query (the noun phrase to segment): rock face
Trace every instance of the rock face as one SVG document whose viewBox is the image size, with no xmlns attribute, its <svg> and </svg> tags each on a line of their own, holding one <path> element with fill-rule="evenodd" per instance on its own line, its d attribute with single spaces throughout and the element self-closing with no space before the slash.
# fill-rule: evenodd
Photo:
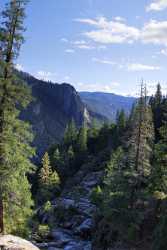
<svg viewBox="0 0 167 250">
<path fill-rule="evenodd" d="M 114 121 L 116 118 L 117 111 L 123 109 L 128 114 L 130 111 L 132 107 L 132 106 L 136 100 L 136 98 L 132 97 L 127 97 L 114 94 L 110 93 L 94 92 L 93 93 L 87 92 L 80 92 L 80 96 L 83 102 L 93 111 L 104 116 L 110 121 Z"/>
<path fill-rule="evenodd" d="M 5 250 L 38 250 L 40 249 L 36 247 L 36 246 L 29 242 L 25 240 L 18 237 L 17 237 L 10 235 L 3 235 L 5 236 L 0 236 L 0 249 Z"/>
<path fill-rule="evenodd" d="M 34 141 L 34 145 L 37 149 L 37 152 L 39 156 L 53 143 L 60 142 L 61 138 L 63 137 L 64 131 L 68 123 L 73 119 L 78 127 L 82 124 L 85 119 L 89 124 L 92 119 L 96 118 L 100 121 L 104 121 L 106 119 L 102 116 L 88 111 L 74 87 L 69 84 L 64 83 L 62 84 L 58 84 L 39 80 L 26 73 L 19 72 L 20 77 L 31 87 L 32 91 L 33 101 L 29 106 L 26 111 L 22 112 L 21 117 L 24 120 L 28 121 L 32 126 L 35 136 Z"/>
</svg>

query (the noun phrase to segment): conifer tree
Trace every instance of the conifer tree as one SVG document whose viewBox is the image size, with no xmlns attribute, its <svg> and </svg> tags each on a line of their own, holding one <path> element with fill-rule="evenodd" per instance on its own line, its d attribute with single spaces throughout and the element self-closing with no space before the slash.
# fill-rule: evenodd
<svg viewBox="0 0 167 250">
<path fill-rule="evenodd" d="M 126 118 L 124 110 L 120 110 L 122 111 L 118 112 L 117 117 L 117 126 L 118 132 L 123 132 L 124 128 L 125 130 L 126 124 Z"/>
<path fill-rule="evenodd" d="M 17 224 L 20 231 L 19 234 L 26 226 L 27 219 L 31 214 L 32 201 L 30 195 L 30 186 L 27 180 L 26 173 L 30 171 L 33 167 L 29 159 L 34 155 L 34 150 L 30 147 L 30 143 L 32 140 L 32 136 L 28 124 L 20 120 L 19 119 L 19 111 L 16 107 L 25 108 L 31 99 L 30 92 L 22 81 L 15 76 L 14 71 L 14 61 L 18 56 L 20 47 L 24 39 L 23 40 L 22 32 L 24 31 L 23 24 L 25 13 L 25 7 L 28 1 L 24 0 L 12 0 L 6 5 L 6 9 L 2 12 L 2 21 L 0 31 L 0 49 L 1 53 L 0 60 L 0 233 L 8 232 L 9 233 L 17 231 Z"/>
<path fill-rule="evenodd" d="M 75 143 L 77 136 L 77 131 L 75 123 L 73 119 L 72 119 L 70 123 L 67 125 L 64 136 L 64 143 L 67 147 L 71 144 L 73 145 Z"/>
<path fill-rule="evenodd" d="M 77 148 L 78 152 L 79 152 L 83 153 L 87 151 L 87 128 L 85 124 L 80 128 L 77 141 Z"/>
<path fill-rule="evenodd" d="M 167 195 L 167 123 L 166 123 L 161 127 L 160 132 L 161 140 L 155 145 L 154 152 L 154 157 L 153 168 L 152 172 L 151 185 L 152 191 L 157 192 L 155 191 L 161 192 L 165 195 Z"/>
<path fill-rule="evenodd" d="M 129 187 L 131 195 L 130 198 L 130 202 L 132 209 L 136 199 L 139 197 L 139 194 L 144 191 L 144 187 L 148 187 L 149 183 L 149 179 L 152 169 L 150 159 L 151 161 L 153 147 L 154 137 L 154 131 L 152 118 L 152 114 L 150 106 L 147 103 L 146 88 L 142 83 L 141 88 L 141 95 L 139 100 L 135 108 L 131 117 L 130 132 L 130 136 L 127 144 L 128 148 L 128 152 L 127 165 L 129 170 L 127 171 L 129 182 Z"/>
<path fill-rule="evenodd" d="M 61 157 L 60 153 L 59 148 L 56 148 L 54 152 L 53 153 L 53 161 L 57 162 L 56 163 L 60 161 Z"/>
<path fill-rule="evenodd" d="M 149 105 L 147 105 L 147 98 L 145 92 L 145 88 L 142 83 L 141 90 L 141 95 L 139 100 L 133 112 L 133 115 L 131 119 L 130 132 L 130 137 L 128 143 L 129 162 L 132 168 L 139 173 L 144 176 L 148 176 L 150 174 L 151 168 L 150 164 L 151 154 L 151 150 L 153 146 L 154 133 L 152 117 L 152 113 Z"/>
<path fill-rule="evenodd" d="M 54 194 L 56 194 L 59 188 L 60 183 L 60 179 L 59 176 L 56 171 L 53 171 L 50 165 L 50 161 L 48 153 L 46 152 L 43 157 L 42 160 L 42 166 L 39 172 L 38 185 L 37 199 L 40 204 L 42 204 L 46 202 L 46 201 L 50 201 L 54 196 Z"/>
<path fill-rule="evenodd" d="M 153 95 L 150 99 L 150 104 L 152 109 L 154 125 L 155 129 L 155 143 L 159 142 L 160 136 L 159 130 L 160 128 L 163 124 L 163 107 L 162 109 L 163 103 L 163 98 L 161 90 L 161 88 L 160 84 L 157 85 L 157 89 L 154 97 Z"/>
</svg>

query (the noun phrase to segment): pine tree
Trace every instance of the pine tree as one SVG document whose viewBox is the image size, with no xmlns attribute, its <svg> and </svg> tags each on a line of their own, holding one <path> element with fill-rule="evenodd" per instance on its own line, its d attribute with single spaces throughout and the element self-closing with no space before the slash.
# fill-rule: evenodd
<svg viewBox="0 0 167 250">
<path fill-rule="evenodd" d="M 118 112 L 117 117 L 117 126 L 118 132 L 121 132 L 121 134 L 124 130 L 126 126 L 126 118 L 124 110 L 120 110 L 122 111 Z"/>
<path fill-rule="evenodd" d="M 19 111 L 16 107 L 25 108 L 31 99 L 30 92 L 24 83 L 14 75 L 14 59 L 18 56 L 20 47 L 24 39 L 23 38 L 22 33 L 24 29 L 23 24 L 25 13 L 26 0 L 11 0 L 2 14 L 3 19 L 0 30 L 0 49 L 1 53 L 0 62 L 0 136 L 0 233 L 8 232 L 9 233 L 18 231 L 16 225 L 18 225 L 19 234 L 26 227 L 26 223 L 28 218 L 31 214 L 32 201 L 30 195 L 30 186 L 27 180 L 26 173 L 30 171 L 33 167 L 29 159 L 34 155 L 34 151 L 30 146 L 32 139 L 32 135 L 28 124 L 20 120 L 19 119 Z"/>
<path fill-rule="evenodd" d="M 87 150 L 87 127 L 84 125 L 80 128 L 77 141 L 77 151 L 81 153 L 85 153 Z"/>
<path fill-rule="evenodd" d="M 160 84 L 157 85 L 157 89 L 155 94 L 156 95 L 150 98 L 150 103 L 152 110 L 153 115 L 153 119 L 155 130 L 155 143 L 159 142 L 160 136 L 159 130 L 163 123 L 163 107 L 162 109 L 163 103 L 163 98 L 161 90 L 161 88 Z"/>
<path fill-rule="evenodd" d="M 57 162 L 56 163 L 60 161 L 61 160 L 61 156 L 60 153 L 59 148 L 58 149 L 57 147 L 53 153 L 53 161 Z"/>
<path fill-rule="evenodd" d="M 116 146 L 120 146 L 122 143 L 123 138 L 122 138 L 124 134 L 127 122 L 126 120 L 126 116 L 124 110 L 121 110 L 121 111 L 117 113 L 116 126 L 117 126 L 116 133 L 117 140 L 116 141 Z"/>
<path fill-rule="evenodd" d="M 67 125 L 64 136 L 64 143 L 67 147 L 72 144 L 72 146 L 75 142 L 77 137 L 77 131 L 75 123 L 73 119 L 72 119 L 70 123 Z"/>
<path fill-rule="evenodd" d="M 130 133 L 130 137 L 128 143 L 127 142 L 128 147 L 129 159 L 129 163 L 133 169 L 139 173 L 144 176 L 148 176 L 150 174 L 151 168 L 150 163 L 152 147 L 153 147 L 154 132 L 153 125 L 151 108 L 150 107 L 147 103 L 147 98 L 145 92 L 145 88 L 142 84 L 141 89 L 141 95 L 139 100 L 133 112 L 133 114 L 131 118 Z"/>
<path fill-rule="evenodd" d="M 127 177 L 129 189 L 130 197 L 130 204 L 131 208 L 133 208 L 135 201 L 141 196 L 145 194 L 145 188 L 148 188 L 149 184 L 149 178 L 152 170 L 151 161 L 153 148 L 154 136 L 154 131 L 152 118 L 152 114 L 150 106 L 147 103 L 146 88 L 142 83 L 141 88 L 141 95 L 139 100 L 136 106 L 133 111 L 133 113 L 131 116 L 128 135 L 129 137 L 127 144 L 127 151 L 128 155 L 127 160 Z"/>
<path fill-rule="evenodd" d="M 151 181 L 151 187 L 152 191 L 156 192 L 156 191 L 160 192 L 165 195 L 167 195 L 167 123 L 165 123 L 164 126 L 161 127 L 160 132 L 161 139 L 159 141 L 155 146 L 154 151 L 154 158 L 152 176 Z"/>
<path fill-rule="evenodd" d="M 42 166 L 39 172 L 38 185 L 37 199 L 40 204 L 44 204 L 46 202 L 51 200 L 57 192 L 59 190 L 60 180 L 59 176 L 56 171 L 53 171 L 50 165 L 50 161 L 48 153 L 46 152 L 43 157 L 42 160 Z"/>
</svg>

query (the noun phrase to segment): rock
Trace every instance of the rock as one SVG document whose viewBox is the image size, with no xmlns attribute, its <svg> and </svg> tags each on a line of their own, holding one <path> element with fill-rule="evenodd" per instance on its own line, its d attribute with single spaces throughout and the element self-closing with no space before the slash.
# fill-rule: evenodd
<svg viewBox="0 0 167 250">
<path fill-rule="evenodd" d="M 51 248 L 59 248 L 60 246 L 61 244 L 62 246 L 62 242 L 56 241 L 58 242 L 49 242 L 37 243 L 36 245 L 41 249 L 45 249 L 48 248 L 46 249 Z"/>
<path fill-rule="evenodd" d="M 48 250 L 64 250 L 61 248 L 49 247 Z"/>
<path fill-rule="evenodd" d="M 18 237 L 10 235 L 3 235 L 5 236 L 0 236 L 0 249 L 9 250 L 38 250 L 40 249 L 36 247 L 36 246 L 31 243 L 30 242 Z"/>
<path fill-rule="evenodd" d="M 89 200 L 82 198 L 76 205 L 76 209 L 77 209 L 79 213 L 84 214 L 88 216 L 92 216 L 96 211 L 96 206 L 89 201 Z"/>
<path fill-rule="evenodd" d="M 103 175 L 103 171 L 98 171 L 100 172 L 95 172 L 87 174 L 84 178 L 81 184 L 83 186 L 87 189 L 94 187 L 100 184 L 102 180 Z"/>
<path fill-rule="evenodd" d="M 93 223 L 92 219 L 89 218 L 85 220 L 80 226 L 76 228 L 75 233 L 79 235 L 83 238 L 85 238 L 85 239 L 90 237 L 91 236 L 91 232 L 93 227 Z"/>
<path fill-rule="evenodd" d="M 89 242 L 85 241 L 79 241 L 77 242 L 73 241 L 71 242 L 67 245 L 65 246 L 64 250 L 90 250 L 92 249 L 91 244 L 91 242 L 87 241 Z"/>
<path fill-rule="evenodd" d="M 51 232 L 51 236 L 56 242 L 60 242 L 59 248 L 60 247 L 64 245 L 73 240 L 71 234 L 71 232 L 67 230 L 59 228 L 56 229 Z"/>
<path fill-rule="evenodd" d="M 59 207 L 64 207 L 62 208 L 68 209 L 72 207 L 74 207 L 75 203 L 75 201 L 71 199 L 63 198 L 59 199 L 58 199 L 56 204 L 55 205 Z"/>
</svg>

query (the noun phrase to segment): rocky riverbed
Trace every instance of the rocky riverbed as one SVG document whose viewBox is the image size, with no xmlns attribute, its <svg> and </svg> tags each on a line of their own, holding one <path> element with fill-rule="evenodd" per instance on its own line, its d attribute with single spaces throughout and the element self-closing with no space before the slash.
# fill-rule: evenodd
<svg viewBox="0 0 167 250">
<path fill-rule="evenodd" d="M 54 213 L 48 213 L 42 214 L 43 223 L 52 223 L 53 220 L 54 228 L 53 226 L 46 242 L 38 243 L 37 245 L 40 249 L 53 250 L 92 250 L 92 232 L 94 228 L 94 215 L 97 209 L 95 205 L 91 201 L 90 196 L 93 188 L 101 183 L 103 176 L 103 171 L 93 171 L 89 172 L 85 171 L 85 166 L 83 166 L 74 177 L 69 180 L 66 184 L 60 197 L 52 202 L 52 208 L 54 211 Z"/>
</svg>

